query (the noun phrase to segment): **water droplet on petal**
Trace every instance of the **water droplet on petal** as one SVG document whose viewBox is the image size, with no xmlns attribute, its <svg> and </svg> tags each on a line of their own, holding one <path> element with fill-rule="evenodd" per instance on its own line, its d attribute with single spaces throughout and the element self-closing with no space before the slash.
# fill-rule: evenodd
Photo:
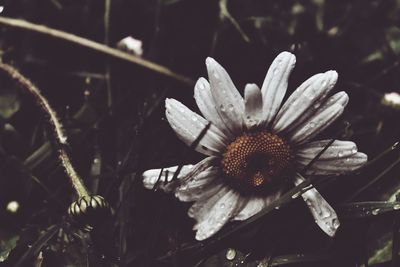
<svg viewBox="0 0 400 267">
<path fill-rule="evenodd" d="M 226 253 L 226 259 L 229 260 L 233 260 L 236 256 L 236 251 L 234 249 L 230 248 L 229 248 Z"/>
<path fill-rule="evenodd" d="M 225 112 L 225 108 L 224 105 L 220 105 L 220 110 L 223 112 Z"/>
<path fill-rule="evenodd" d="M 333 219 L 332 225 L 333 223 L 333 228 L 336 230 L 340 225 L 340 223 L 338 219 Z"/>
<path fill-rule="evenodd" d="M 355 147 L 353 147 L 351 151 L 353 154 L 357 153 L 357 148 Z"/>
<path fill-rule="evenodd" d="M 219 79 L 220 77 L 217 71 L 213 71 L 213 75 L 215 79 Z"/>
<path fill-rule="evenodd" d="M 339 152 L 338 153 L 338 157 L 342 157 L 343 156 L 343 152 L 341 151 Z"/>
<path fill-rule="evenodd" d="M 233 104 L 229 104 L 228 107 L 231 112 L 232 110 L 233 112 L 234 108 Z"/>
<path fill-rule="evenodd" d="M 400 208 L 400 204 L 397 204 L 393 206 L 394 211 L 395 210 L 399 210 Z"/>
<path fill-rule="evenodd" d="M 198 121 L 198 118 L 195 116 L 193 116 L 192 119 L 194 122 Z"/>
</svg>

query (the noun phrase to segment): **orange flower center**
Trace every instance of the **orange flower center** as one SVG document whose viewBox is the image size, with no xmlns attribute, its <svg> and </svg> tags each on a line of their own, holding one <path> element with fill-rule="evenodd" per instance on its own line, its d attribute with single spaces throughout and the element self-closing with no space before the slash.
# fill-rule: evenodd
<svg viewBox="0 0 400 267">
<path fill-rule="evenodd" d="M 265 131 L 253 133 L 247 133 L 237 138 L 228 146 L 221 163 L 224 174 L 235 184 L 240 186 L 242 185 L 253 188 L 260 187 L 272 181 L 281 176 L 290 169 L 290 164 L 293 158 L 291 148 L 283 139 L 276 135 Z"/>
</svg>

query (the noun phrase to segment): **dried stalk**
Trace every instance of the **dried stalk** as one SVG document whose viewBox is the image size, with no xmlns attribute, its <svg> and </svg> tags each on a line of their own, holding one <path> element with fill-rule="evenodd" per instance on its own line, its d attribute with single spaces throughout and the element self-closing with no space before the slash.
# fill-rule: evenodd
<svg viewBox="0 0 400 267">
<path fill-rule="evenodd" d="M 191 79 L 175 72 L 166 67 L 150 61 L 128 53 L 121 51 L 82 37 L 73 34 L 58 30 L 45 26 L 31 23 L 23 20 L 4 17 L 0 16 L 0 24 L 32 31 L 40 33 L 59 39 L 77 44 L 107 55 L 116 58 L 139 65 L 146 68 L 163 75 L 174 79 L 185 84 L 190 86 L 194 86 L 194 81 Z"/>
</svg>

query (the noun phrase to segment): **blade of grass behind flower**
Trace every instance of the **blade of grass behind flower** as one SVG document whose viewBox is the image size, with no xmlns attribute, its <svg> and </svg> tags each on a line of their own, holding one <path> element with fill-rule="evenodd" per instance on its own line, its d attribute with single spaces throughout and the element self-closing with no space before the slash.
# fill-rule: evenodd
<svg viewBox="0 0 400 267">
<path fill-rule="evenodd" d="M 20 267 L 29 266 L 29 264 L 32 260 L 34 256 L 38 254 L 40 251 L 46 244 L 58 231 L 61 227 L 61 223 L 57 225 L 52 225 L 45 233 L 41 235 L 37 241 L 25 252 L 14 266 L 15 267 Z"/>
</svg>

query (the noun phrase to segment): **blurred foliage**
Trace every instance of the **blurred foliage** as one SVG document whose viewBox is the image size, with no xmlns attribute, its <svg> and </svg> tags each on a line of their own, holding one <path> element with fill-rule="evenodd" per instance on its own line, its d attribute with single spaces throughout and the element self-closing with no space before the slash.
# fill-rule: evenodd
<svg viewBox="0 0 400 267">
<path fill-rule="evenodd" d="M 207 74 L 204 61 L 207 56 L 213 56 L 225 67 L 240 91 L 250 81 L 260 85 L 273 58 L 281 51 L 288 50 L 296 54 L 297 65 L 290 79 L 289 92 L 314 73 L 335 69 L 340 75 L 335 91 L 344 90 L 350 95 L 350 102 L 342 119 L 352 123 L 347 138 L 356 141 L 360 150 L 377 159 L 360 173 L 335 178 L 318 186 L 326 198 L 340 211 L 342 227 L 335 239 L 328 239 L 316 226 L 302 201 L 290 200 L 284 208 L 275 209 L 248 225 L 231 224 L 222 231 L 234 233 L 221 240 L 215 238 L 202 243 L 194 241 L 193 221 L 186 216 L 188 205 L 164 193 L 147 191 L 143 188 L 140 175 L 145 169 L 196 162 L 201 156 L 191 151 L 177 139 L 164 118 L 164 97 L 174 97 L 196 110 L 192 88 L 132 64 L 116 60 L 79 46 L 32 32 L 0 25 L 0 53 L 2 61 L 15 65 L 38 86 L 61 117 L 70 139 L 73 162 L 91 192 L 105 197 L 113 207 L 114 217 L 94 232 L 86 233 L 68 222 L 66 210 L 75 197 L 68 180 L 58 161 L 53 135 L 48 129 L 47 118 L 40 111 L 31 97 L 4 75 L 0 77 L 0 266 L 186 266 L 394 266 L 392 248 L 398 246 L 399 230 L 394 226 L 400 218 L 394 198 L 400 189 L 399 149 L 390 147 L 400 138 L 399 111 L 381 104 L 381 97 L 388 92 L 400 92 L 400 1 L 394 0 L 133 0 L 96 1 L 38 0 L 3 0 L 2 16 L 18 18 L 76 34 L 113 47 L 124 37 L 132 36 L 143 41 L 144 58 L 166 66 L 194 80 Z M 322 134 L 327 137 L 343 128 L 339 121 Z M 5 207 L 12 201 L 16 201 L 21 205 L 17 212 L 11 212 Z"/>
</svg>

